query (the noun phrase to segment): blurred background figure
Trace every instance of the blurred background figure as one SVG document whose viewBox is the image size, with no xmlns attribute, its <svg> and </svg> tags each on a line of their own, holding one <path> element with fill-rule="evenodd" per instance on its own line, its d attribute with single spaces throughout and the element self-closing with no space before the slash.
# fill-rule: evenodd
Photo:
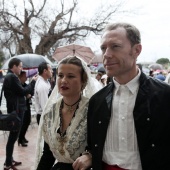
<svg viewBox="0 0 170 170">
<path fill-rule="evenodd" d="M 103 74 L 100 72 L 98 72 L 96 76 L 96 78 L 99 82 L 100 81 Z"/>
<path fill-rule="evenodd" d="M 31 121 L 31 111 L 30 107 L 31 103 L 30 100 L 31 102 L 31 98 L 33 94 L 33 90 L 32 92 L 28 94 L 25 96 L 26 104 L 26 108 L 23 119 L 23 123 L 21 128 L 18 140 L 18 145 L 22 144 L 21 145 L 21 146 L 26 147 L 28 142 L 28 141 L 25 137 L 26 133 Z M 21 71 L 20 75 L 18 76 L 20 80 L 23 87 L 29 86 L 26 83 L 27 80 L 26 73 L 25 71 Z"/>
<path fill-rule="evenodd" d="M 149 72 L 149 76 L 152 77 L 154 76 L 153 71 L 154 70 L 150 70 Z"/>
<path fill-rule="evenodd" d="M 101 82 L 103 86 L 103 87 L 107 85 L 107 79 L 108 77 L 105 73 L 101 78 Z"/>
<path fill-rule="evenodd" d="M 169 71 L 166 77 L 165 82 L 169 84 L 170 86 L 170 71 Z"/>
<path fill-rule="evenodd" d="M 157 79 L 163 81 L 165 81 L 165 77 L 166 78 L 162 73 L 163 72 L 159 72 L 155 77 Z"/>
<path fill-rule="evenodd" d="M 40 118 L 50 93 L 51 93 L 51 82 L 50 84 L 49 80 L 52 76 L 53 71 L 50 64 L 46 63 L 47 62 L 42 62 L 39 66 L 38 68 L 39 76 L 36 82 L 34 91 L 35 103 L 36 117 L 37 115 L 36 119 L 37 117 L 37 122 L 39 125 Z"/>
</svg>

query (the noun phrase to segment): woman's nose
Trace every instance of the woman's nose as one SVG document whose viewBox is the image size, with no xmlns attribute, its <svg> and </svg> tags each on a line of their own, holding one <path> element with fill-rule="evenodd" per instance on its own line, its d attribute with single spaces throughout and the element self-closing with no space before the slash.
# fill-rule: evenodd
<svg viewBox="0 0 170 170">
<path fill-rule="evenodd" d="M 68 82 L 67 81 L 67 78 L 64 76 L 61 81 L 64 83 Z"/>
</svg>

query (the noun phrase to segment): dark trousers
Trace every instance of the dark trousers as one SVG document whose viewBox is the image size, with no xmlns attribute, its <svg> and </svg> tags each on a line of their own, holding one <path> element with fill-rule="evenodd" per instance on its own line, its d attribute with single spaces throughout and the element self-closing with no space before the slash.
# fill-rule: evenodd
<svg viewBox="0 0 170 170">
<path fill-rule="evenodd" d="M 25 135 L 30 124 L 31 120 L 31 113 L 30 109 L 29 109 L 25 111 L 23 119 L 23 123 L 20 131 L 19 137 L 19 141 L 21 142 L 23 142 L 21 141 L 25 139 Z"/>
<path fill-rule="evenodd" d="M 6 166 L 11 166 L 12 164 L 13 158 L 12 154 L 13 156 L 14 145 L 18 137 L 19 133 L 19 131 L 15 132 L 12 132 L 12 130 L 9 134 L 6 147 L 6 158 L 5 162 Z M 19 112 L 21 113 L 18 113 L 19 118 L 20 117 L 22 123 L 23 120 L 24 112 Z"/>
<path fill-rule="evenodd" d="M 39 125 L 40 120 L 41 116 L 42 115 L 38 114 L 36 116 L 37 124 Z"/>
</svg>

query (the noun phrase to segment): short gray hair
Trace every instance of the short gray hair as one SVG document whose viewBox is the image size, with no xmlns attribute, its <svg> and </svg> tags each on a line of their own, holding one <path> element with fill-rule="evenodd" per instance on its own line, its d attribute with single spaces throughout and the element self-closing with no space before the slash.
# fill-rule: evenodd
<svg viewBox="0 0 170 170">
<path fill-rule="evenodd" d="M 134 25 L 127 23 L 111 23 L 113 24 L 108 24 L 104 30 L 104 32 L 114 30 L 120 27 L 124 28 L 126 31 L 127 38 L 128 38 L 132 46 L 136 44 L 142 43 L 141 42 L 141 37 L 140 32 Z"/>
</svg>

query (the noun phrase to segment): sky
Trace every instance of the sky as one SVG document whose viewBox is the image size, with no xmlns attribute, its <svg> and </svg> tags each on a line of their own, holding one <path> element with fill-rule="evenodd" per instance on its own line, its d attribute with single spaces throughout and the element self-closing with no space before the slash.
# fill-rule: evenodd
<svg viewBox="0 0 170 170">
<path fill-rule="evenodd" d="M 109 23 L 117 21 L 122 22 L 128 22 L 133 24 L 139 29 L 141 33 L 142 47 L 142 51 L 138 59 L 138 63 L 143 62 L 156 62 L 157 59 L 162 58 L 166 58 L 170 59 L 170 9 L 169 11 L 170 1 L 168 0 L 123 0 L 124 4 L 121 8 L 126 11 L 127 10 L 131 12 L 128 15 L 127 13 L 116 15 Z M 112 4 L 116 1 L 121 1 L 119 0 L 78 0 L 78 3 L 81 9 L 82 16 L 91 17 L 98 6 L 102 4 Z M 93 52 L 100 53 L 100 37 L 92 34 L 91 36 L 87 38 L 84 45 L 92 47 Z M 57 5 L 58 0 L 50 0 L 46 2 L 50 4 Z M 22 4 L 23 0 L 16 0 L 19 6 Z M 38 0 L 33 0 L 33 2 L 39 4 L 43 0 L 37 1 Z M 72 2 L 72 0 L 64 0 L 68 4 Z"/>
<path fill-rule="evenodd" d="M 166 58 L 170 59 L 170 9 L 169 11 L 170 1 L 168 0 L 125 0 L 125 4 L 124 9 L 127 10 L 135 11 L 137 13 L 133 15 L 129 15 L 123 14 L 117 17 L 112 21 L 111 22 L 117 21 L 124 22 L 128 22 L 133 24 L 139 29 L 141 33 L 142 47 L 143 48 L 141 53 L 139 57 L 138 58 L 138 62 L 156 62 L 157 59 L 162 58 Z M 87 41 L 87 45 L 89 44 L 94 51 L 99 51 L 100 42 L 100 38 L 96 39 L 97 38 L 93 37 L 90 39 L 91 43 Z M 92 11 L 95 7 L 97 2 L 96 1 L 88 0 L 81 0 L 84 5 L 84 10 L 90 9 L 89 8 L 89 4 L 90 2 L 90 7 Z M 109 3 L 113 2 L 113 0 L 98 0 L 98 3 Z"/>
</svg>

